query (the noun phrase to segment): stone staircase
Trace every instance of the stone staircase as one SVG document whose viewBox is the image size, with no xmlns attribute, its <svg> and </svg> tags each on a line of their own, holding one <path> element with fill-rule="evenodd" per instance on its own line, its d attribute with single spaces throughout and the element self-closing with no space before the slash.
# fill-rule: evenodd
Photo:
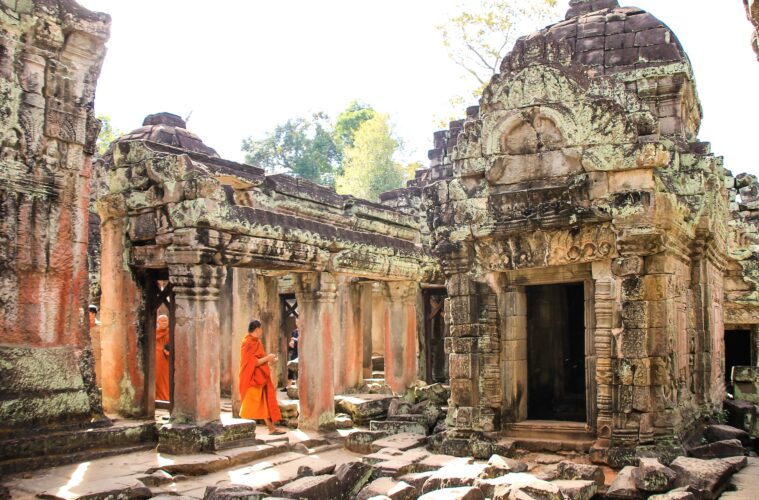
<svg viewBox="0 0 759 500">
<path fill-rule="evenodd" d="M 105 427 L 71 430 L 40 434 L 32 434 L 8 438 L 0 441 L 0 476 L 16 472 L 86 461 L 104 457 L 154 448 L 157 443 L 157 431 L 155 421 L 114 421 L 112 426 Z"/>
<path fill-rule="evenodd" d="M 582 422 L 575 422 L 544 420 L 528 420 L 517 423 L 509 424 L 502 433 L 503 439 L 507 441 L 512 441 L 515 447 L 530 451 L 547 451 L 551 452 L 562 451 L 573 451 L 587 453 L 595 441 L 593 434 L 587 429 L 587 425 Z"/>
</svg>

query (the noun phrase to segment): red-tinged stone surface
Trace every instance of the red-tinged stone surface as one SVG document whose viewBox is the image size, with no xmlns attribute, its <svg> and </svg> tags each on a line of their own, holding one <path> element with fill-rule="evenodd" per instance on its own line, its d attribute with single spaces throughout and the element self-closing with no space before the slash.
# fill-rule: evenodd
<svg viewBox="0 0 759 500">
<path fill-rule="evenodd" d="M 57 2 L 11 2 L 2 5 L 3 24 L 0 107 L 5 110 L 0 128 L 0 171 L 0 270 L 0 358 L 14 361 L 2 369 L 0 392 L 0 431 L 22 428 L 38 430 L 42 427 L 87 423 L 101 412 L 100 397 L 96 391 L 87 317 L 88 278 L 87 261 L 89 182 L 95 141 L 100 125 L 93 112 L 95 89 L 109 33 L 110 17 L 88 11 L 69 0 Z"/>
<path fill-rule="evenodd" d="M 336 295 L 336 282 L 328 273 L 314 274 L 299 275 L 296 279 L 296 295 L 300 309 L 298 323 L 300 335 L 299 342 L 299 399 L 300 403 L 299 428 L 312 430 L 334 427 L 334 379 L 332 349 L 333 336 L 338 325 L 334 325 L 337 312 L 335 305 Z"/>
</svg>

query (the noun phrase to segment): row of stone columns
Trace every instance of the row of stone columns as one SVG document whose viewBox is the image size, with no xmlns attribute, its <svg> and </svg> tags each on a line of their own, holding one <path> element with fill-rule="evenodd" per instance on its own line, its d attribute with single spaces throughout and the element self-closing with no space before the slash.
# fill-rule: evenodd
<svg viewBox="0 0 759 500">
<path fill-rule="evenodd" d="M 299 361 L 300 427 L 306 429 L 330 428 L 334 421 L 334 393 L 360 385 L 371 370 L 371 352 L 376 349 L 375 340 L 380 338 L 385 355 L 387 384 L 396 392 L 402 392 L 417 378 L 418 350 L 416 311 L 418 284 L 410 281 L 381 283 L 360 281 L 349 276 L 321 272 L 294 274 L 294 286 L 299 308 Z M 240 346 L 251 318 L 259 318 L 264 326 L 264 341 L 267 352 L 278 352 L 281 338 L 281 312 L 276 278 L 263 276 L 250 269 L 227 269 L 207 264 L 169 264 L 169 278 L 175 295 L 174 368 L 172 423 L 202 425 L 220 419 L 221 365 L 225 364 L 231 372 L 233 408 L 239 411 L 238 374 Z M 144 301 L 139 300 L 140 286 L 128 268 L 114 262 L 104 267 L 102 323 L 104 372 L 103 390 L 105 411 L 131 417 L 152 415 L 154 391 L 150 383 L 152 370 L 151 339 L 139 340 L 145 313 Z M 108 262 L 108 255 L 123 255 L 123 233 L 114 228 L 112 242 L 104 232 L 104 262 Z M 222 322 L 219 314 L 221 289 L 227 294 L 223 310 L 232 317 Z M 222 353 L 231 359 L 221 363 Z M 283 359 L 279 370 L 287 369 Z"/>
</svg>

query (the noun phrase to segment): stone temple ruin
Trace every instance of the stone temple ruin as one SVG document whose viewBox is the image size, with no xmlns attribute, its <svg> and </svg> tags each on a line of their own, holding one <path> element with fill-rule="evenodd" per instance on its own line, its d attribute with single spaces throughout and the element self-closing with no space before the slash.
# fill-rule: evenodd
<svg viewBox="0 0 759 500">
<path fill-rule="evenodd" d="M 529 484 L 555 492 L 545 498 L 587 498 L 603 490 L 611 498 L 633 498 L 690 484 L 698 498 L 712 498 L 740 466 L 742 457 L 759 434 L 759 183 L 754 175 L 733 175 L 697 136 L 702 114 L 691 64 L 674 33 L 651 14 L 607 0 L 572 0 L 565 20 L 520 39 L 466 118 L 435 134 L 429 162 L 406 187 L 382 194 L 380 204 L 345 196 L 313 183 L 225 160 L 169 112 L 147 116 L 142 127 L 119 138 L 92 167 L 99 124 L 93 115 L 95 88 L 109 32 L 109 16 L 87 12 L 71 0 L 3 1 L 0 5 L 0 107 L 3 111 L 1 206 L 2 335 L 0 370 L 0 470 L 2 474 L 155 448 L 173 463 L 159 461 L 128 494 L 137 499 L 159 494 L 147 488 L 293 450 L 263 439 L 253 422 L 239 419 L 239 346 L 252 316 L 264 322 L 266 352 L 286 353 L 286 335 L 297 325 L 300 335 L 297 400 L 282 404 L 288 425 L 321 437 L 300 441 L 298 450 L 326 445 L 346 419 L 356 425 L 343 442 L 349 452 L 373 453 L 330 474 L 311 461 L 265 491 L 287 497 L 412 497 L 448 486 L 469 487 L 466 498 L 534 498 L 504 473 L 524 471 L 517 461 L 493 457 L 488 465 L 444 461 L 442 455 L 488 459 L 493 454 L 521 456 L 522 450 L 581 454 L 586 463 L 563 462 Z M 170 401 L 155 401 L 155 323 L 159 310 L 169 315 L 172 350 Z M 613 484 L 604 486 L 604 473 L 589 462 L 622 469 Z M 90 327 L 85 311 L 91 298 L 99 303 L 99 324 Z M 658 489 L 646 489 L 648 473 L 674 476 Z M 561 480 L 591 479 L 582 497 Z M 208 461 L 181 462 L 181 455 L 217 453 Z M 288 367 L 283 354 L 274 378 L 284 384 Z M 711 424 L 724 411 L 735 428 Z M 158 413 L 168 410 L 169 420 L 155 424 Z M 445 462 L 461 475 L 446 476 Z M 477 470 L 469 483 L 459 476 Z M 223 456 L 223 449 L 249 450 Z"/>
</svg>

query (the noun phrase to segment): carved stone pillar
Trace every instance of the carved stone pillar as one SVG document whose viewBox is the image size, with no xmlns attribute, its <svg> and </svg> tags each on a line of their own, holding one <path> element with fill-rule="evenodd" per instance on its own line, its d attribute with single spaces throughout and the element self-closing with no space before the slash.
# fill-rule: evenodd
<svg viewBox="0 0 759 500">
<path fill-rule="evenodd" d="M 257 304 L 256 297 L 256 277 L 254 269 L 235 268 L 232 270 L 233 276 L 232 313 L 232 325 L 231 368 L 232 383 L 231 392 L 233 411 L 233 416 L 238 418 L 241 404 L 241 398 L 239 394 L 239 374 L 241 347 L 243 340 L 246 335 L 249 322 L 255 317 Z"/>
<path fill-rule="evenodd" d="M 204 264 L 174 264 L 169 266 L 170 280 L 174 285 L 176 305 L 176 320 L 174 334 L 174 398 L 171 420 L 172 424 L 190 424 L 201 425 L 218 420 L 220 416 L 220 381 L 219 344 L 220 340 L 218 306 L 219 291 L 224 269 L 215 266 Z"/>
<path fill-rule="evenodd" d="M 388 282 L 385 286 L 388 301 L 385 325 L 385 380 L 394 392 L 403 393 L 410 384 L 415 380 L 417 372 L 418 353 L 416 315 L 417 283 L 408 281 L 401 281 L 397 282 Z"/>
<path fill-rule="evenodd" d="M 299 330 L 299 375 L 298 380 L 300 404 L 299 428 L 308 430 L 329 429 L 334 428 L 334 412 L 333 343 L 334 333 L 338 327 L 338 312 L 336 308 L 336 282 L 333 276 L 328 273 L 305 273 L 295 275 L 294 286 L 299 308 L 298 326 Z"/>
<path fill-rule="evenodd" d="M 147 382 L 151 379 L 148 374 L 152 367 L 150 354 L 153 349 L 151 339 L 146 342 L 141 340 L 145 305 L 143 295 L 126 263 L 125 252 L 125 240 L 127 220 L 123 201 L 118 195 L 101 199 L 98 207 L 102 218 L 101 227 L 101 281 L 102 295 L 100 304 L 101 366 L 101 383 L 104 411 L 128 418 L 152 417 L 154 413 L 154 385 Z"/>
<path fill-rule="evenodd" d="M 502 363 L 501 380 L 503 394 L 502 413 L 502 421 L 507 422 L 518 422 L 527 419 L 528 368 L 527 363 L 527 298 L 524 286 L 512 286 L 507 288 L 498 296 L 499 302 L 499 309 L 502 313 L 501 322 L 501 343 L 502 347 L 501 354 Z"/>
<path fill-rule="evenodd" d="M 480 327 L 478 321 L 479 301 L 476 285 L 470 277 L 459 268 L 457 271 L 449 276 L 446 284 L 449 297 L 446 304 L 447 318 L 449 322 L 449 338 L 446 338 L 445 346 L 446 352 L 449 356 L 449 371 L 451 391 L 451 404 L 452 414 L 448 417 L 458 430 L 473 430 L 479 418 L 480 393 L 479 386 L 479 358 L 476 354 Z"/>
<path fill-rule="evenodd" d="M 372 336 L 373 318 L 373 306 L 372 297 L 373 283 L 369 282 L 364 282 L 359 285 L 360 289 L 360 320 L 363 338 L 362 347 L 363 354 L 362 369 L 362 379 L 372 378 L 372 364 L 373 340 Z"/>
<path fill-rule="evenodd" d="M 280 303 L 278 284 L 277 278 L 258 274 L 256 278 L 256 303 L 254 308 L 249 311 L 250 319 L 256 318 L 261 321 L 264 334 L 262 339 L 266 353 L 273 353 L 278 355 L 278 363 L 270 365 L 272 380 L 276 387 L 280 381 L 284 384 L 286 377 L 287 352 L 281 330 L 281 311 L 282 307 Z"/>
<path fill-rule="evenodd" d="M 356 387 L 360 385 L 362 379 L 363 355 L 363 331 L 361 325 L 360 285 L 348 276 L 339 275 L 337 281 L 337 304 L 339 312 L 339 320 L 335 335 L 335 342 L 333 343 L 334 383 L 335 392 L 340 393 L 347 388 Z"/>
<path fill-rule="evenodd" d="M 595 315 L 593 322 L 593 339 L 595 358 L 588 361 L 589 375 L 595 378 L 596 395 L 595 408 L 596 415 L 595 424 L 597 439 L 591 451 L 596 461 L 605 461 L 605 454 L 611 444 L 613 424 L 613 395 L 614 383 L 613 360 L 615 356 L 612 348 L 613 342 L 612 330 L 617 327 L 619 322 L 615 308 L 618 292 L 618 280 L 612 275 L 609 261 L 592 264 L 592 275 L 594 282 L 594 300 L 592 309 Z"/>
<path fill-rule="evenodd" d="M 376 282 L 372 284 L 372 317 L 372 354 L 376 356 L 384 356 L 385 350 L 385 311 L 386 305 L 385 300 L 384 287 L 382 283 Z"/>
</svg>

